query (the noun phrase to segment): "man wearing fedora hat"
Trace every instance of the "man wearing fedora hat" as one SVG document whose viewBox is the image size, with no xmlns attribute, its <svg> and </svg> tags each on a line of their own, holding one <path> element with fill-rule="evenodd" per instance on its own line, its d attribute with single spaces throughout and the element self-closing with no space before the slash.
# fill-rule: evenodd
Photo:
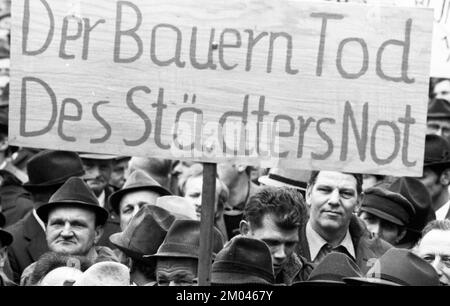
<svg viewBox="0 0 450 306">
<path fill-rule="evenodd" d="M 107 247 L 97 245 L 103 233 L 103 228 L 108 218 L 108 214 L 107 210 L 100 206 L 96 197 L 84 181 L 78 177 L 71 177 L 52 195 L 48 202 L 37 209 L 36 213 L 46 226 L 46 240 L 49 250 L 58 253 L 73 255 L 85 256 L 89 260 L 93 262 L 106 261 L 119 261 L 112 250 Z M 33 263 L 24 270 L 21 277 L 21 284 L 27 285 L 27 280 L 33 271 L 35 264 Z"/>
<path fill-rule="evenodd" d="M 443 99 L 431 99 L 428 105 L 427 122 L 427 134 L 435 134 L 443 137 L 450 141 L 450 102 Z"/>
<path fill-rule="evenodd" d="M 148 286 L 156 284 L 155 268 L 156 266 L 155 258 L 151 257 L 144 259 L 143 255 L 151 255 L 155 254 L 162 243 L 170 227 L 175 220 L 174 216 L 166 210 L 160 207 L 153 205 L 143 205 L 138 211 L 123 231 L 110 236 L 111 242 L 131 259 L 130 270 L 131 280 L 136 284 L 140 286 L 146 285 Z"/>
<path fill-rule="evenodd" d="M 309 219 L 300 230 L 300 240 L 296 252 L 311 261 L 318 264 L 330 251 L 336 251 L 344 253 L 354 260 L 364 274 L 369 269 L 374 259 L 378 258 L 393 246 L 378 237 L 374 237 L 367 229 L 363 222 L 355 214 L 359 207 L 362 190 L 362 174 L 345 173 L 334 171 L 313 171 L 311 175 L 306 193 L 306 202 L 309 207 Z"/>
<path fill-rule="evenodd" d="M 156 268 L 155 272 L 158 286 L 192 286 L 197 284 L 197 277 L 200 241 L 200 221 L 194 220 L 183 220 L 177 219 L 171 226 L 163 242 L 154 255 L 146 255 L 143 257 L 149 259 L 153 257 L 156 259 Z M 213 260 L 216 255 L 223 247 L 223 241 L 221 233 L 217 228 L 213 228 L 213 239 L 212 244 Z"/>
<path fill-rule="evenodd" d="M 434 210 L 437 221 L 450 218 L 450 205 L 449 196 L 450 174 L 450 144 L 444 137 L 437 135 L 426 135 L 425 148 L 425 155 L 423 171 L 423 176 L 419 179 L 429 191 L 432 201 L 432 209 Z"/>
<path fill-rule="evenodd" d="M 265 186 L 249 199 L 244 211 L 244 219 L 240 224 L 241 235 L 263 241 L 268 245 L 271 254 L 274 273 L 276 284 L 280 284 L 291 285 L 293 282 L 305 280 L 309 275 L 312 269 L 312 265 L 306 261 L 306 259 L 294 253 L 295 248 L 299 241 L 299 237 L 298 233 L 307 217 L 307 209 L 301 194 L 297 189 L 286 187 L 277 187 Z"/>
<path fill-rule="evenodd" d="M 142 170 L 137 169 L 128 177 L 122 189 L 112 193 L 108 200 L 109 205 L 115 214 L 119 217 L 121 230 L 123 231 L 134 215 L 138 212 L 140 208 L 147 204 L 152 205 L 156 204 L 156 200 L 161 196 L 171 195 L 170 191 L 163 187 L 155 180 Z"/>
<path fill-rule="evenodd" d="M 65 151 L 61 151 L 43 150 L 31 158 L 27 165 L 27 172 L 30 180 L 22 186 L 32 194 L 34 209 L 22 219 L 10 227 L 8 229 L 14 237 L 14 241 L 8 250 L 8 257 L 14 274 L 13 279 L 17 284 L 20 280 L 20 276 L 26 267 L 37 260 L 44 253 L 48 250 L 45 235 L 45 225 L 36 213 L 36 209 L 48 202 L 53 193 L 66 182 L 67 179 L 74 176 L 81 176 L 84 172 L 81 161 L 77 153 Z"/>
<path fill-rule="evenodd" d="M 347 277 L 343 279 L 347 284 L 354 285 L 369 285 L 392 286 L 440 286 L 438 275 L 431 265 L 409 250 L 396 248 L 391 248 L 382 256 L 376 260 L 374 264 L 364 277 Z"/>
<path fill-rule="evenodd" d="M 113 170 L 113 164 L 117 156 L 112 155 L 89 153 L 80 153 L 80 156 L 85 173 L 82 178 L 93 192 L 95 195 L 101 207 L 105 208 L 108 212 L 109 216 L 103 230 L 104 230 L 104 235 L 100 238 L 99 245 L 106 246 L 112 248 L 114 247 L 109 240 L 109 236 L 120 231 L 120 225 L 119 218 L 114 209 L 109 204 L 108 199 L 115 189 L 109 184 Z"/>
<path fill-rule="evenodd" d="M 226 244 L 222 250 L 217 255 L 212 265 L 211 280 L 211 285 L 275 285 L 275 280 L 273 270 L 271 254 L 268 245 L 261 240 L 240 236 L 236 236 Z"/>
<path fill-rule="evenodd" d="M 364 191 L 361 206 L 359 210 L 358 215 L 365 223 L 369 231 L 375 235 L 394 245 L 398 245 L 406 234 L 406 227 L 414 216 L 415 210 L 412 204 L 404 197 L 400 194 L 383 188 L 375 187 L 370 187 Z"/>
<path fill-rule="evenodd" d="M 11 273 L 10 268 L 7 256 L 7 247 L 11 244 L 13 240 L 13 236 L 8 232 L 2 229 L 5 222 L 5 217 L 0 211 L 0 286 L 13 286 L 17 285 L 6 275 Z"/>
</svg>

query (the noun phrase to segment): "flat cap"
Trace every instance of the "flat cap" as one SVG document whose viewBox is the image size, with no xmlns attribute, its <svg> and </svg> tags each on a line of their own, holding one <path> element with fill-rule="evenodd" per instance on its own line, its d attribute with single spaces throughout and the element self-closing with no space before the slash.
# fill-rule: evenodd
<svg viewBox="0 0 450 306">
<path fill-rule="evenodd" d="M 413 205 L 403 196 L 399 193 L 394 192 L 378 187 L 372 187 L 365 190 L 360 211 L 365 211 L 374 215 L 382 219 L 401 226 L 406 226 L 415 215 L 415 210 Z"/>
</svg>

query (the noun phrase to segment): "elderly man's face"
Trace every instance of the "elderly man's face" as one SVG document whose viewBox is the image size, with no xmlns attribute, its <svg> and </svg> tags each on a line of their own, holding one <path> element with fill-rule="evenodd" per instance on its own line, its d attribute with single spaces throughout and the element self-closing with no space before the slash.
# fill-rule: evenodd
<svg viewBox="0 0 450 306">
<path fill-rule="evenodd" d="M 450 231 L 436 230 L 432 230 L 423 237 L 418 246 L 417 251 L 418 255 L 432 265 L 440 276 L 440 282 L 447 285 L 450 285 Z"/>
<path fill-rule="evenodd" d="M 447 139 L 448 140 L 450 140 L 450 119 L 429 118 L 427 120 L 427 134 L 433 134 L 441 136 Z"/>
<path fill-rule="evenodd" d="M 268 245 L 271 254 L 273 267 L 275 275 L 279 274 L 283 267 L 287 262 L 294 251 L 294 249 L 299 240 L 298 232 L 298 228 L 291 229 L 287 230 L 279 227 L 274 220 L 276 217 L 272 214 L 265 214 L 262 220 L 261 227 L 257 227 L 244 221 L 241 222 L 241 234 L 263 241 Z"/>
<path fill-rule="evenodd" d="M 157 259 L 156 271 L 155 269 L 158 286 L 194 286 L 198 284 L 197 273 L 198 263 L 198 259 L 188 258 L 179 258 L 161 257 Z"/>
<path fill-rule="evenodd" d="M 82 159 L 83 165 L 85 172 L 82 178 L 87 184 L 95 194 L 98 197 L 106 187 L 111 177 L 112 169 L 112 160 Z"/>
<path fill-rule="evenodd" d="M 157 200 L 161 195 L 153 191 L 143 190 L 139 190 L 137 191 L 129 192 L 123 196 L 120 202 L 119 207 L 120 225 L 122 232 L 129 223 L 134 215 L 138 212 L 141 207 L 145 205 L 155 205 Z"/>
<path fill-rule="evenodd" d="M 95 225 L 96 216 L 92 211 L 76 207 L 57 207 L 50 211 L 46 229 L 46 239 L 50 250 L 59 253 L 74 255 L 79 255 L 86 256 L 100 238 L 103 231 L 101 227 Z"/>
<path fill-rule="evenodd" d="M 352 214 L 357 207 L 358 203 L 357 181 L 353 175 L 339 172 L 327 171 L 320 171 L 313 186 L 308 187 L 306 194 L 306 199 L 307 203 L 310 207 L 310 220 L 312 228 L 318 233 L 340 231 L 348 229 Z"/>
<path fill-rule="evenodd" d="M 109 182 L 112 185 L 118 188 L 122 188 L 125 182 L 125 173 L 128 167 L 129 160 L 128 159 L 124 159 L 117 162 L 114 162 L 112 171 Z"/>
</svg>

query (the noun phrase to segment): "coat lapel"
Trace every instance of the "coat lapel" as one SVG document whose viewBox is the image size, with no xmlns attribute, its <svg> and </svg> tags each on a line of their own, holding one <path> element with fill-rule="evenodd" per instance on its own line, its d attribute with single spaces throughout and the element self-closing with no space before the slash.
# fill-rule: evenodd
<svg viewBox="0 0 450 306">
<path fill-rule="evenodd" d="M 26 247 L 26 249 L 33 261 L 37 261 L 40 256 L 48 250 L 45 233 L 42 228 L 37 221 L 31 212 L 25 223 L 24 228 L 24 236 L 29 242 Z"/>
</svg>

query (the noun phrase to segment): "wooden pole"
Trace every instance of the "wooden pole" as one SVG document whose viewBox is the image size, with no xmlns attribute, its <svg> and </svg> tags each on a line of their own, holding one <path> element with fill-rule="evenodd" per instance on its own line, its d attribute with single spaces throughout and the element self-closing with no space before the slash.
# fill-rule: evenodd
<svg viewBox="0 0 450 306">
<path fill-rule="evenodd" d="M 202 193 L 201 214 L 200 237 L 198 272 L 198 282 L 199 286 L 210 286 L 211 280 L 210 281 L 211 275 L 212 253 L 213 236 L 214 216 L 216 180 L 216 163 L 203 163 L 203 180 Z"/>
</svg>

